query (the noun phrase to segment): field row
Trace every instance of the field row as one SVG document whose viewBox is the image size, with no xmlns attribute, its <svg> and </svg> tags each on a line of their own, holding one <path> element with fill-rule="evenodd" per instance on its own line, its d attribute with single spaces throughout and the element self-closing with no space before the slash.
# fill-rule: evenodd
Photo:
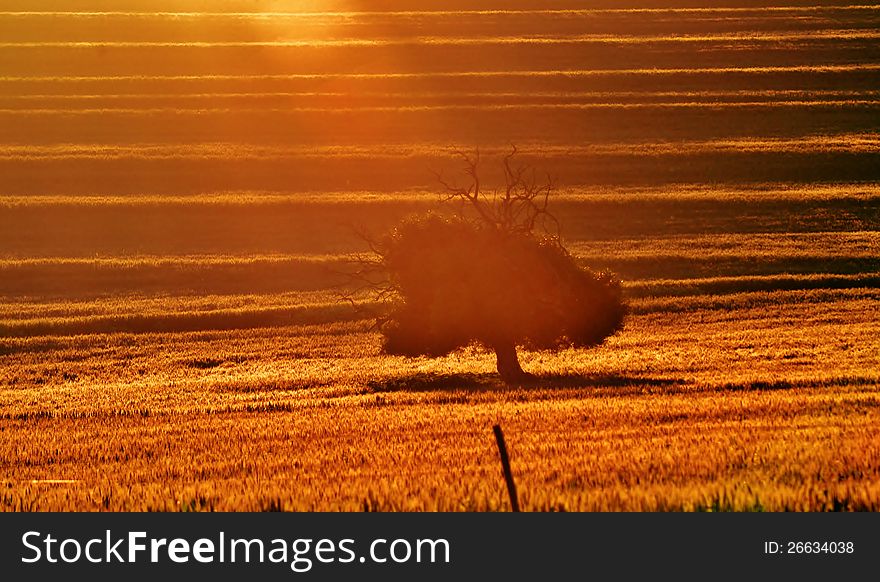
<svg viewBox="0 0 880 582">
<path fill-rule="evenodd" d="M 827 103 L 809 102 L 738 104 L 684 102 L 680 105 L 647 104 L 563 105 L 541 106 L 537 105 L 373 108 L 364 110 L 317 108 L 301 110 L 242 108 L 175 111 L 171 109 L 115 111 L 111 110 L 71 111 L 58 110 L 0 111 L 0 139 L 4 145 L 81 144 L 99 146 L 168 146 L 200 144 L 280 144 L 334 148 L 343 153 L 346 147 L 380 144 L 397 148 L 396 156 L 410 153 L 399 149 L 422 144 L 448 151 L 454 144 L 499 148 L 516 142 L 526 154 L 542 145 L 560 148 L 593 143 L 676 141 L 699 141 L 747 138 L 765 139 L 810 137 L 814 143 L 826 136 L 877 134 L 880 129 L 880 103 L 845 102 Z"/>
<path fill-rule="evenodd" d="M 804 105 L 871 104 L 880 100 L 880 90 L 803 90 L 775 89 L 758 91 L 740 90 L 671 91 L 665 92 L 640 91 L 636 92 L 612 91 L 577 92 L 506 92 L 368 93 L 308 92 L 176 94 L 145 95 L 131 94 L 57 95 L 19 95 L 0 98 L 0 112 L 21 111 L 25 114 L 67 112 L 154 112 L 163 110 L 185 112 L 209 112 L 234 107 L 245 113 L 260 109 L 266 111 L 313 111 L 317 113 L 342 110 L 381 111 L 393 106 L 401 110 L 412 109 L 498 107 L 510 109 L 516 106 L 570 106 L 633 107 L 642 104 L 660 104 L 680 107 L 706 104 L 711 106 L 773 104 L 784 106 Z"/>
<path fill-rule="evenodd" d="M 105 294 L 77 300 L 75 291 L 67 293 L 66 298 L 53 300 L 32 296 L 26 300 L 6 299 L 0 304 L 0 338 L 32 338 L 115 333 L 146 334 L 237 330 L 278 329 L 293 325 L 327 325 L 361 321 L 379 308 L 368 294 L 356 294 L 354 304 L 344 300 L 340 291 L 295 292 L 255 295 L 260 285 L 238 290 L 244 294 L 211 295 L 225 291 L 216 285 L 199 295 L 168 295 L 168 287 L 150 297 L 148 287 L 128 290 L 132 295 L 109 294 L 106 285 L 100 290 Z M 863 301 L 866 305 L 879 298 L 880 272 L 851 275 L 786 275 L 707 277 L 703 279 L 639 280 L 624 283 L 631 316 L 658 313 L 700 313 L 710 310 L 731 310 L 775 305 L 827 303 L 846 299 Z M 0 346 L 0 356 L 27 351 L 25 344 L 6 343 Z"/>
<path fill-rule="evenodd" d="M 232 48 L 297 48 L 322 49 L 359 47 L 369 49 L 396 47 L 437 47 L 466 46 L 479 48 L 509 46 L 544 46 L 563 45 L 569 47 L 584 45 L 644 45 L 650 47 L 688 44 L 716 46 L 720 43 L 735 46 L 740 43 L 749 48 L 757 44 L 772 43 L 791 45 L 819 43 L 830 40 L 863 42 L 877 39 L 880 35 L 871 26 L 864 29 L 852 29 L 836 28 L 801 31 L 742 31 L 722 33 L 700 33 L 657 35 L 641 35 L 606 33 L 596 34 L 581 33 L 558 36 L 546 34 L 468 36 L 427 34 L 398 37 L 374 37 L 328 38 L 321 36 L 313 38 L 289 38 L 279 35 L 274 39 L 242 40 L 224 38 L 211 40 L 147 40 L 96 40 L 74 41 L 49 39 L 26 42 L 0 42 L 0 48 L 7 49 L 97 48 L 110 49 L 154 48 L 209 49 Z"/>
<path fill-rule="evenodd" d="M 694 249 L 698 247 L 700 259 L 738 258 L 743 260 L 794 259 L 812 257 L 829 259 L 874 257 L 880 245 L 880 235 L 875 230 L 832 232 L 752 232 L 748 229 L 743 232 L 707 234 L 654 236 L 646 235 L 635 238 L 616 238 L 589 240 L 579 237 L 567 242 L 567 248 L 577 257 L 588 262 L 613 257 L 624 259 L 650 258 L 661 259 L 695 257 Z M 0 256 L 0 267 L 5 268 L 30 266 L 43 267 L 84 265 L 93 268 L 121 269 L 140 266 L 171 267 L 201 269 L 217 266 L 227 266 L 315 261 L 343 261 L 345 254 L 269 254 L 254 252 L 222 255 L 163 254 L 154 256 L 133 254 L 124 254 L 115 257 L 99 256 L 38 257 L 34 256 L 14 258 Z M 340 240 L 340 247 L 347 242 L 351 253 L 366 249 L 366 245 L 353 231 L 348 241 Z M 577 233 L 573 231 L 569 236 L 576 237 Z"/>
<path fill-rule="evenodd" d="M 117 294 L 207 294 L 278 293 L 321 290 L 344 284 L 349 280 L 343 273 L 352 268 L 348 262 L 291 261 L 218 265 L 200 268 L 177 265 L 170 261 L 164 265 L 106 265 L 96 261 L 73 264 L 58 263 L 45 265 L 27 264 L 0 268 L 5 280 L 0 285 L 0 293 L 8 297 L 30 297 L 34 302 L 46 297 L 94 298 Z M 786 278 L 780 281 L 764 280 L 735 283 L 726 287 L 769 288 L 859 287 L 877 285 L 878 262 L 875 257 L 838 257 L 831 259 L 817 254 L 785 260 L 779 259 L 751 260 L 747 257 L 706 260 L 694 257 L 660 256 L 647 258 L 594 260 L 587 263 L 596 268 L 609 269 L 630 280 L 685 278 L 692 286 L 694 277 L 765 277 L 786 273 Z M 806 277 L 805 281 L 798 280 L 794 275 Z M 697 283 L 694 289 L 703 290 Z"/>
<path fill-rule="evenodd" d="M 324 289 L 315 291 L 290 291 L 277 293 L 211 294 L 186 294 L 182 295 L 137 293 L 124 295 L 110 294 L 84 299 L 73 296 L 48 298 L 3 296 L 0 311 L 7 335 L 29 335 L 15 332 L 16 328 L 43 327 L 56 335 L 65 327 L 71 329 L 79 324 L 95 327 L 108 322 L 105 331 L 137 331 L 136 319 L 142 319 L 141 332 L 145 331 L 147 320 L 188 318 L 194 321 L 200 317 L 204 320 L 200 329 L 213 329 L 209 326 L 225 316 L 240 316 L 240 324 L 250 317 L 266 316 L 265 321 L 276 315 L 274 326 L 288 325 L 295 311 L 303 321 L 310 314 L 312 320 L 329 323 L 366 317 L 365 312 L 354 305 L 372 308 L 373 297 L 365 291 L 344 293 L 354 304 L 342 299 L 343 289 Z M 691 298 L 677 303 L 678 307 L 691 310 L 705 301 L 739 301 L 750 296 L 753 301 L 765 300 L 773 294 L 784 303 L 807 295 L 791 292 L 821 290 L 809 297 L 814 301 L 823 298 L 832 290 L 842 290 L 841 295 L 870 294 L 880 278 L 880 272 L 851 274 L 790 274 L 715 276 L 696 278 L 623 280 L 625 296 L 636 304 L 636 311 L 647 312 L 661 304 L 668 308 L 680 297 Z M 113 328 L 113 322 L 127 329 Z M 268 327 L 264 322 L 253 327 Z"/>
<path fill-rule="evenodd" d="M 102 144 L 0 145 L 0 160 L 105 160 L 272 160 L 304 158 L 315 159 L 330 158 L 379 160 L 385 158 L 457 158 L 459 149 L 429 142 L 388 144 L 374 147 L 351 145 L 290 145 L 286 146 L 240 143 L 218 143 L 106 145 Z M 522 153 L 517 154 L 533 159 L 547 159 L 593 155 L 621 155 L 668 156 L 672 154 L 729 153 L 741 152 L 802 153 L 832 152 L 861 153 L 880 153 L 880 132 L 804 136 L 800 138 L 736 138 L 699 141 L 670 141 L 618 143 L 597 142 L 582 144 L 524 144 Z M 484 155 L 496 157 L 508 153 L 512 147 L 493 144 L 479 148 Z"/>
<path fill-rule="evenodd" d="M 39 196 L 202 195 L 213 192 L 254 190 L 280 193 L 334 191 L 388 191 L 437 189 L 434 171 L 449 168 L 455 162 L 451 157 L 438 158 L 286 158 L 274 160 L 206 159 L 118 160 L 84 159 L 44 160 L 0 160 L 0 173 L 4 175 L 3 194 L 13 196 Z M 880 153 L 836 151 L 804 152 L 776 152 L 771 150 L 747 152 L 709 152 L 661 155 L 619 154 L 576 156 L 537 160 L 536 167 L 556 178 L 560 187 L 577 187 L 584 184 L 625 185 L 658 185 L 677 183 L 714 181 L 747 185 L 784 181 L 805 183 L 874 182 L 880 180 Z"/>
<path fill-rule="evenodd" d="M 820 31 L 868 32 L 880 26 L 880 7 L 856 9 L 829 8 L 824 10 L 754 11 L 714 11 L 679 13 L 567 11 L 482 12 L 330 13 L 202 13 L 0 13 L 0 36 L 5 44 L 45 42 L 212 42 L 325 41 L 359 38 L 382 40 L 431 37 L 438 38 L 472 38 L 523 37 L 558 38 L 597 34 L 632 38 L 643 37 L 672 37 L 691 34 L 704 36 L 736 34 L 809 34 Z"/>
<path fill-rule="evenodd" d="M 33 77 L 0 76 L 0 95 L 21 99 L 38 96 L 68 96 L 72 99 L 101 95 L 137 95 L 143 97 L 181 95 L 245 95 L 274 93 L 368 95 L 392 93 L 433 94 L 505 93 L 509 94 L 598 92 L 627 94 L 674 93 L 724 91 L 728 92 L 795 91 L 868 91 L 876 89 L 880 80 L 880 65 L 868 63 L 820 66 L 805 66 L 639 69 L 592 69 L 473 72 L 370 74 L 366 73 L 261 75 L 221 75 L 87 76 Z"/>
<path fill-rule="evenodd" d="M 377 236 L 408 215 L 438 209 L 439 195 L 422 194 L 366 197 L 360 200 L 343 193 L 336 199 L 329 194 L 285 198 L 253 205 L 255 194 L 243 194 L 237 201 L 197 197 L 193 200 L 134 197 L 130 203 L 103 204 L 99 198 L 81 205 L 30 203 L 0 207 L 0 244 L 4 258 L 14 260 L 61 257 L 89 259 L 134 256 L 230 255 L 237 258 L 247 255 L 336 255 L 360 251 L 367 248 L 358 233 L 361 228 Z M 867 232 L 863 234 L 826 235 L 844 237 L 815 250 L 819 256 L 839 241 L 869 237 L 880 219 L 880 205 L 875 184 L 836 184 L 799 198 L 797 189 L 786 190 L 777 185 L 749 190 L 726 189 L 716 197 L 701 197 L 702 188 L 670 187 L 667 195 L 625 189 L 593 196 L 588 192 L 557 199 L 550 208 L 561 222 L 563 238 L 571 244 L 583 241 L 656 240 L 676 236 L 705 237 L 722 235 L 714 240 L 721 245 L 737 234 L 774 233 L 773 245 L 785 240 L 805 241 L 798 252 L 808 253 L 810 244 L 825 235 L 800 235 L 796 233 Z M 847 247 L 844 252 L 872 247 L 872 239 L 865 239 L 867 246 Z M 683 192 L 690 194 L 679 199 L 674 194 Z"/>
<path fill-rule="evenodd" d="M 292 74 L 428 72 L 607 69 L 659 68 L 809 66 L 877 63 L 880 52 L 875 38 L 839 38 L 833 33 L 824 38 L 793 41 L 783 39 L 695 40 L 684 42 L 658 40 L 645 43 L 575 40 L 547 43 L 514 40 L 480 45 L 469 43 L 438 44 L 414 43 L 406 46 L 360 42 L 348 45 L 304 46 L 182 46 L 105 46 L 95 45 L 23 46 L 7 45 L 0 49 L 0 68 L 6 76 L 60 76 Z"/>
<path fill-rule="evenodd" d="M 547 10 L 564 11 L 579 11 L 590 10 L 602 13 L 705 13 L 744 13 L 761 12 L 771 15 L 778 12 L 799 11 L 806 14 L 826 11 L 833 7 L 848 10 L 877 10 L 876 2 L 857 3 L 850 0 L 824 0 L 819 7 L 811 0 L 787 0 L 766 6 L 756 6 L 755 0 L 725 0 L 707 8 L 703 0 L 632 0 L 623 5 L 615 0 L 591 0 L 587 6 L 575 0 L 424 0 L 418 4 L 420 12 L 459 12 L 490 11 L 499 12 Z M 411 3 L 405 0 L 374 0 L 353 2 L 349 0 L 299 0 L 294 11 L 288 6 L 281 6 L 273 0 L 224 0 L 221 7 L 213 0 L 31 0 L 28 4 L 28 11 L 37 13 L 50 12 L 73 13 L 91 12 L 114 13 L 182 13 L 284 13 L 278 8 L 287 8 L 286 12 L 315 13 L 376 13 L 391 12 L 414 13 Z M 0 12 L 22 12 L 22 6 L 18 0 L 0 0 Z"/>
<path fill-rule="evenodd" d="M 50 194 L 22 196 L 6 195 L 0 198 L 0 209 L 23 209 L 31 207 L 55 207 L 75 210 L 80 207 L 188 207 L 195 212 L 210 206 L 243 208 L 248 206 L 310 204 L 364 204 L 368 203 L 431 204 L 440 201 L 441 191 L 436 187 L 428 190 L 380 191 L 351 190 L 341 191 L 267 191 L 251 190 L 206 192 L 198 194 L 178 194 L 54 195 Z M 880 184 L 868 182 L 807 184 L 791 183 L 731 184 L 669 183 L 660 188 L 649 186 L 625 186 L 585 185 L 575 188 L 555 188 L 552 201 L 560 203 L 656 202 L 661 201 L 745 202 L 792 201 L 799 202 L 845 200 L 869 201 L 880 194 Z"/>
</svg>

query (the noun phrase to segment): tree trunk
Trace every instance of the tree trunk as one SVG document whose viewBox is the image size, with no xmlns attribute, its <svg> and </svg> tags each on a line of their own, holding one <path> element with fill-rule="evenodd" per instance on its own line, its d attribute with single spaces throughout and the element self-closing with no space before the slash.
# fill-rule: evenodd
<svg viewBox="0 0 880 582">
<path fill-rule="evenodd" d="M 503 381 L 509 385 L 520 385 L 534 379 L 532 375 L 523 371 L 519 362 L 516 347 L 512 342 L 508 344 L 501 344 L 494 346 L 497 362 L 497 370 Z"/>
</svg>

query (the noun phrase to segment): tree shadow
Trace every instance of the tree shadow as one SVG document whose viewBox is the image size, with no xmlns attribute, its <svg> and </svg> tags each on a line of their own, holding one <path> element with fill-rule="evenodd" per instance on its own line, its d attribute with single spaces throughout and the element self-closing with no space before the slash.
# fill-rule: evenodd
<svg viewBox="0 0 880 582">
<path fill-rule="evenodd" d="M 505 384 L 496 373 L 443 373 L 421 372 L 411 375 L 394 377 L 368 382 L 368 387 L 375 392 L 418 392 L 441 391 L 499 391 L 524 388 L 535 389 L 608 388 L 635 388 L 650 389 L 680 387 L 686 383 L 682 380 L 633 376 L 614 374 L 548 374 L 534 376 L 529 382 L 519 386 Z"/>
<path fill-rule="evenodd" d="M 791 390 L 811 388 L 876 385 L 878 380 L 877 376 L 845 376 L 841 377 L 791 380 L 755 380 L 717 384 L 709 384 L 677 378 L 663 378 L 617 374 L 545 374 L 533 376 L 527 382 L 520 385 L 508 385 L 495 373 L 444 373 L 422 372 L 414 374 L 394 377 L 368 382 L 367 387 L 374 392 L 463 392 L 501 392 L 528 389 L 547 391 L 554 390 L 588 389 L 598 396 L 622 396 L 649 393 L 671 394 L 712 391 L 717 392 L 741 392 Z"/>
</svg>

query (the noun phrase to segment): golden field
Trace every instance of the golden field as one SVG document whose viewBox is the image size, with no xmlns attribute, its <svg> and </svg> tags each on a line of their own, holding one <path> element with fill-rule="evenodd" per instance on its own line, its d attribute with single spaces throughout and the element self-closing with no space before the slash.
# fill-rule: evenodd
<svg viewBox="0 0 880 582">
<path fill-rule="evenodd" d="M 627 2 L 441 2 L 359 1 L 159 0 L 0 1 L 0 511 L 505 510 L 509 508 L 491 426 L 503 426 L 524 511 L 880 511 L 880 6 L 837 3 L 757 7 L 737 0 L 710 9 L 689 0 Z M 568 248 L 584 265 L 617 271 L 632 309 L 624 329 L 597 349 L 521 353 L 523 368 L 542 377 L 536 387 L 508 388 L 495 377 L 493 355 L 476 347 L 439 359 L 386 357 L 368 319 L 339 296 L 342 273 L 365 247 L 354 230 L 385 231 L 404 216 L 437 207 L 439 187 L 432 171 L 455 174 L 455 147 L 483 149 L 488 181 L 513 142 L 525 160 L 559 179 L 552 205 Z"/>
</svg>

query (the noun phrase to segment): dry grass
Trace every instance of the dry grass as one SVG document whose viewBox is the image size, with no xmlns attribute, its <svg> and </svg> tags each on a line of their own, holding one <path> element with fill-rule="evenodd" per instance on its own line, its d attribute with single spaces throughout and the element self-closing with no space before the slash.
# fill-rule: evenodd
<svg viewBox="0 0 880 582">
<path fill-rule="evenodd" d="M 880 107 L 879 7 L 814 5 L 804 0 L 768 7 L 732 0 L 720 8 L 698 8 L 689 0 L 594 1 L 584 10 L 565 0 L 445 0 L 362 2 L 301 0 L 292 14 L 264 0 L 35 0 L 25 13 L 17 1 L 0 0 L 0 502 L 0 510 L 506 510 L 507 501 L 490 426 L 503 424 L 522 504 L 526 510 L 880 511 Z M 524 160 L 560 178 L 553 210 L 578 261 L 620 273 L 632 310 L 625 329 L 596 350 L 523 353 L 523 367 L 542 378 L 534 388 L 509 388 L 498 383 L 492 355 L 474 347 L 438 360 L 386 357 L 368 320 L 333 292 L 349 257 L 365 249 L 352 226 L 380 233 L 408 214 L 437 207 L 435 171 L 456 169 L 455 147 L 481 146 L 487 159 L 506 152 L 513 141 Z"/>
<path fill-rule="evenodd" d="M 407 360 L 377 355 L 378 339 L 361 323 L 218 332 L 136 335 L 120 334 L 3 340 L 3 442 L 0 453 L 6 464 L 3 498 L 5 509 L 88 509 L 235 510 L 286 509 L 479 510 L 504 509 L 504 493 L 491 438 L 491 423 L 504 424 L 525 509 L 606 510 L 773 510 L 878 509 L 880 474 L 879 323 L 870 310 L 880 296 L 864 290 L 812 302 L 794 292 L 763 304 L 748 295 L 676 312 L 657 308 L 631 317 L 627 330 L 596 351 L 526 354 L 523 365 L 544 377 L 541 387 L 505 389 L 491 375 L 491 356 L 476 350 L 437 360 Z"/>
</svg>

